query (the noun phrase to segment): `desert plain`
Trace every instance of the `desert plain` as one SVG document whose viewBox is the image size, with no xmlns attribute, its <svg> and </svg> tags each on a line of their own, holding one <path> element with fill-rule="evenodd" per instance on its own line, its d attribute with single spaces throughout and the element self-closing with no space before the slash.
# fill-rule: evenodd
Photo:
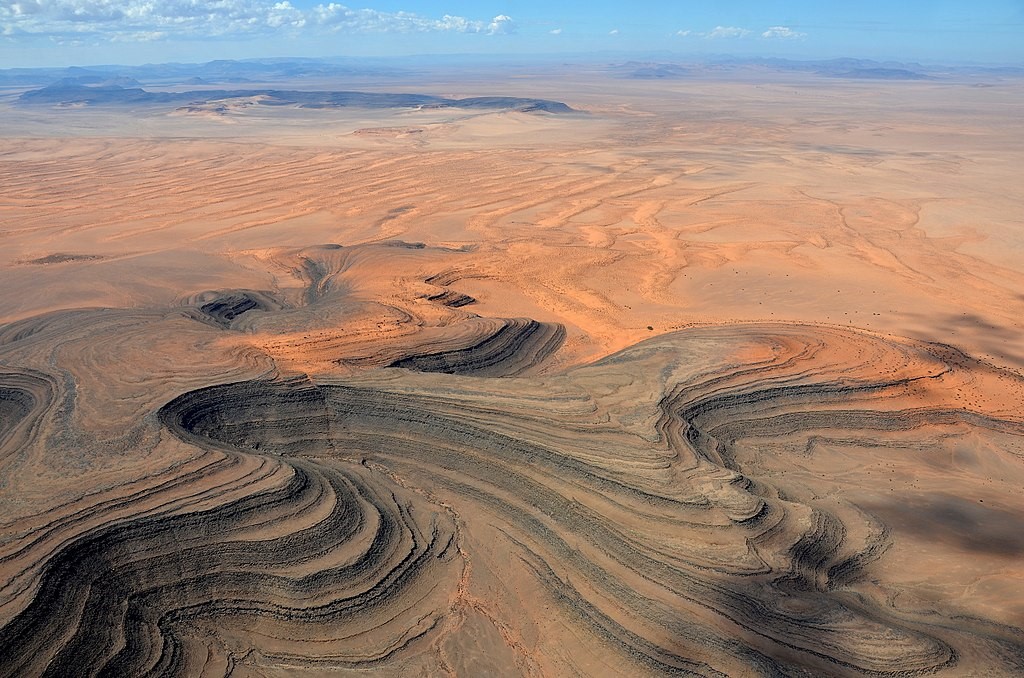
<svg viewBox="0 0 1024 678">
<path fill-rule="evenodd" d="M 1024 78 L 971 76 L 915 81 L 843 79 L 757 69 L 659 79 L 625 77 L 617 69 L 522 66 L 384 80 L 302 82 L 299 89 L 540 98 L 565 103 L 574 110 L 269 106 L 257 94 L 189 105 L 24 105 L 13 88 L 0 99 L 0 675 L 901 676 L 1007 676 L 1024 674 L 1024 134 Z"/>
</svg>

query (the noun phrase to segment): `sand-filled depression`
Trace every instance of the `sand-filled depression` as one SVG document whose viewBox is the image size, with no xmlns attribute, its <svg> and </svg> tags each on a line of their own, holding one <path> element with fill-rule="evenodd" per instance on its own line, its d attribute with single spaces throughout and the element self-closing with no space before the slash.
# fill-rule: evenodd
<svg viewBox="0 0 1024 678">
<path fill-rule="evenodd" d="M 297 675 L 620 676 L 1019 675 L 1024 671 L 1024 243 L 1019 175 L 1024 159 L 1021 82 L 842 82 L 795 75 L 653 82 L 554 72 L 481 84 L 419 82 L 408 89 L 447 96 L 501 95 L 555 98 L 580 111 L 307 109 L 222 102 L 205 107 L 22 106 L 4 94 L 0 180 L 0 675 Z"/>
</svg>

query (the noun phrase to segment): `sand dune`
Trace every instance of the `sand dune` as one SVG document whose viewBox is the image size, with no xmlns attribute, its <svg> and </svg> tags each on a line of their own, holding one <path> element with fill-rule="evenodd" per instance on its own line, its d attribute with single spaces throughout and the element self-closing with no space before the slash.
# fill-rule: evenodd
<svg viewBox="0 0 1024 678">
<path fill-rule="evenodd" d="M 1024 343 L 1019 326 L 1024 295 L 1016 169 L 1024 159 L 1016 83 L 979 89 L 955 84 L 815 82 L 620 82 L 539 80 L 510 86 L 509 96 L 556 98 L 590 113 L 568 122 L 541 114 L 489 113 L 395 122 L 396 115 L 315 111 L 246 111 L 231 128 L 199 121 L 189 138 L 178 138 L 182 117 L 136 118 L 155 134 L 84 133 L 91 111 L 55 110 L 11 127 L 38 132 L 0 142 L 0 506 L 0 675 L 875 675 L 1017 675 L 1024 671 L 1024 499 Z M 72 139 L 38 133 L 62 115 L 78 116 Z M 444 96 L 493 95 L 453 85 Z"/>
</svg>

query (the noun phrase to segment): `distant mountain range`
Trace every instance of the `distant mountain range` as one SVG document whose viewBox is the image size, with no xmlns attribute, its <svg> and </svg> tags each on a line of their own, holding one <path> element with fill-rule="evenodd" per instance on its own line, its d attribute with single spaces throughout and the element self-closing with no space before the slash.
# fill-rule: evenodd
<svg viewBox="0 0 1024 678">
<path fill-rule="evenodd" d="M 833 77 L 859 79 L 906 80 L 934 80 L 937 78 L 925 74 L 901 68 L 856 68 L 845 72 L 827 74 Z"/>
<path fill-rule="evenodd" d="M 117 81 L 104 81 L 94 84 L 83 84 L 81 77 L 61 80 L 45 87 L 23 93 L 16 101 L 23 105 L 85 104 L 92 105 L 143 105 L 194 106 L 216 101 L 247 98 L 261 105 L 293 105 L 305 108 L 334 108 L 349 107 L 372 108 L 440 108 L 514 110 L 527 112 L 570 113 L 575 111 L 564 103 L 545 99 L 494 96 L 456 99 L 420 94 L 399 94 L 350 91 L 304 91 L 261 89 L 231 90 L 197 90 L 181 92 L 153 92 L 137 87 L 125 87 Z"/>
<path fill-rule="evenodd" d="M 149 84 L 196 84 L 264 82 L 302 78 L 325 77 L 398 77 L 412 74 L 411 70 L 368 59 L 336 59 L 279 58 L 252 60 L 217 60 L 199 64 L 176 63 L 152 64 L 137 66 L 109 65 L 102 66 L 55 68 L 21 68 L 0 70 L 0 86 L 39 86 L 52 84 L 72 78 L 82 84 L 90 84 L 118 78 L 126 78 Z"/>
<path fill-rule="evenodd" d="M 1024 68 L 1014 67 L 983 67 L 965 66 L 953 67 L 927 66 L 916 63 L 880 62 L 864 59 L 842 58 L 837 59 L 800 61 L 777 58 L 719 58 L 704 61 L 664 62 L 648 62 L 630 61 L 609 67 L 615 76 L 632 79 L 684 79 L 710 73 L 739 73 L 752 69 L 771 72 L 797 72 L 832 78 L 883 80 L 939 80 L 956 77 L 974 76 L 993 77 L 1024 77 Z"/>
<path fill-rule="evenodd" d="M 681 79 L 717 73 L 741 73 L 752 70 L 763 72 L 798 72 L 833 78 L 884 80 L 938 80 L 967 77 L 999 78 L 1024 77 L 1024 67 L 942 66 L 848 58 L 801 61 L 777 58 L 715 57 L 702 56 L 684 57 L 666 53 L 650 56 L 651 60 L 616 62 L 612 55 L 583 55 L 552 57 L 547 63 L 538 57 L 526 63 L 510 55 L 505 62 L 495 55 L 477 56 L 468 55 L 395 58 L 282 58 L 239 60 L 219 60 L 202 63 L 171 63 L 134 66 L 110 65 L 85 67 L 0 69 L 0 88 L 16 88 L 64 86 L 122 87 L 126 89 L 145 87 L 240 85 L 253 84 L 264 88 L 270 83 L 322 82 L 327 80 L 354 83 L 370 81 L 377 87 L 382 81 L 407 82 L 426 73 L 452 73 L 468 69 L 482 71 L 518 68 L 555 67 L 559 70 L 597 66 L 614 77 L 641 79 Z"/>
</svg>

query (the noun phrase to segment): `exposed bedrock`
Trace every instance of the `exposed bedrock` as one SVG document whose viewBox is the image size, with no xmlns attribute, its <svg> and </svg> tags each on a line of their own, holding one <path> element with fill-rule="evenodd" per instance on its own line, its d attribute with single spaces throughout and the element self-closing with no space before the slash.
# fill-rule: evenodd
<svg viewBox="0 0 1024 678">
<path fill-rule="evenodd" d="M 217 482 L 208 474 L 189 475 L 190 501 L 133 515 L 121 501 L 118 516 L 60 540 L 35 569 L 21 573 L 33 592 L 0 630 L 0 675 L 224 675 L 243 665 L 254 673 L 349 669 L 401 674 L 456 673 L 502 648 L 515 657 L 493 665 L 503 674 L 609 674 L 619 675 L 908 676 L 934 673 L 1008 675 L 1024 673 L 1024 632 L 1010 625 L 934 606 L 911 609 L 880 593 L 877 566 L 898 539 L 884 519 L 839 498 L 804 495 L 759 458 L 834 440 L 853 455 L 883 446 L 894 456 L 927 449 L 951 437 L 993 435 L 1024 442 L 1024 428 L 1017 418 L 941 405 L 927 390 L 984 381 L 984 367 L 941 347 L 811 327 L 739 326 L 695 329 L 650 340 L 592 365 L 542 379 L 468 378 L 427 371 L 378 370 L 347 378 L 294 378 L 239 381 L 187 391 L 158 409 L 160 430 L 203 457 L 227 459 L 274 471 Z M 22 427 L 48 398 L 41 383 L 12 372 L 3 376 L 5 420 Z M 483 350 L 504 365 L 532 355 L 528 337 L 512 349 Z M 457 365 L 475 361 L 453 349 Z"/>
<path fill-rule="evenodd" d="M 0 676 L 171 675 L 228 674 L 232 662 L 248 654 L 255 638 L 262 657 L 280 666 L 373 667 L 414 644 L 440 621 L 463 567 L 453 543 L 456 528 L 447 514 L 380 477 L 354 465 L 291 461 L 277 486 L 207 510 L 162 514 L 113 523 L 79 537 L 55 553 L 42 572 L 33 601 L 0 631 Z"/>
<path fill-rule="evenodd" d="M 188 300 L 190 304 L 197 306 L 199 311 L 202 315 L 201 319 L 208 318 L 218 325 L 224 327 L 231 327 L 236 319 L 251 311 L 266 311 L 279 310 L 283 305 L 268 292 L 249 290 L 224 290 L 203 292 Z"/>
<path fill-rule="evenodd" d="M 464 277 L 464 273 L 456 269 L 448 269 L 425 279 L 425 283 L 440 287 L 441 291 L 427 297 L 428 300 L 436 302 L 452 308 L 457 308 L 476 303 L 476 299 L 468 295 L 453 290 L 449 286 Z"/>
<path fill-rule="evenodd" d="M 477 302 L 473 297 L 450 289 L 444 289 L 443 291 L 426 297 L 428 300 L 433 301 L 452 308 L 460 308 Z"/>
<path fill-rule="evenodd" d="M 444 496 L 460 513 L 497 528 L 515 544 L 524 565 L 556 598 L 563 614 L 641 670 L 658 674 L 731 674 L 739 667 L 756 674 L 917 675 L 957 667 L 964 652 L 985 655 L 995 671 L 1024 671 L 1024 638 L 1019 629 L 975 620 L 906 615 L 877 604 L 851 588 L 891 544 L 888 528 L 849 507 L 799 504 L 782 497 L 769 481 L 749 475 L 733 450 L 745 440 L 777 435 L 810 436 L 825 431 L 911 431 L 924 425 L 996 428 L 1013 435 L 1024 433 L 1018 423 L 938 408 L 870 409 L 863 403 L 893 395 L 914 381 L 942 375 L 941 356 L 921 354 L 917 376 L 877 382 L 849 377 L 837 381 L 827 360 L 797 371 L 790 360 L 774 359 L 752 369 L 729 366 L 663 386 L 666 396 L 648 405 L 663 440 L 650 449 L 608 433 L 607 420 L 595 415 L 564 417 L 542 406 L 522 404 L 509 413 L 491 403 L 486 379 L 478 397 L 450 396 L 442 377 L 423 375 L 403 386 L 401 380 L 314 385 L 306 381 L 236 383 L 183 395 L 161 410 L 162 421 L 178 435 L 197 444 L 361 462 L 382 467 Z M 578 371 L 584 381 L 626 385 L 671 353 L 672 337 Z M 708 542 L 671 545 L 682 529 L 706 531 Z M 883 358 L 903 359 L 915 352 L 898 346 L 878 349 Z M 670 473 L 674 482 L 662 486 L 645 481 L 646 473 Z M 601 447 L 619 446 L 616 463 L 601 461 Z M 681 365 L 698 354 L 676 349 L 674 361 Z M 848 520 L 868 523 L 853 536 Z M 800 350 L 820 351 L 812 341 Z M 642 471 L 650 463 L 664 471 Z"/>
<path fill-rule="evenodd" d="M 390 367 L 400 367 L 417 371 L 485 377 L 514 376 L 521 374 L 538 365 L 555 352 L 562 344 L 565 338 L 565 328 L 561 324 L 540 322 L 530 319 L 503 319 L 492 333 L 481 336 L 471 345 L 455 349 L 409 356 L 391 363 Z"/>
<path fill-rule="evenodd" d="M 38 418 L 51 404 L 54 392 L 53 387 L 49 380 L 41 375 L 19 372 L 0 372 L 0 455 L 9 450 L 14 451 L 29 441 L 32 428 Z"/>
<path fill-rule="evenodd" d="M 25 389 L 0 382 L 0 443 L 30 414 L 36 409 L 37 401 L 31 390 Z M 9 381 L 9 375 L 1 375 L 7 377 Z"/>
</svg>

